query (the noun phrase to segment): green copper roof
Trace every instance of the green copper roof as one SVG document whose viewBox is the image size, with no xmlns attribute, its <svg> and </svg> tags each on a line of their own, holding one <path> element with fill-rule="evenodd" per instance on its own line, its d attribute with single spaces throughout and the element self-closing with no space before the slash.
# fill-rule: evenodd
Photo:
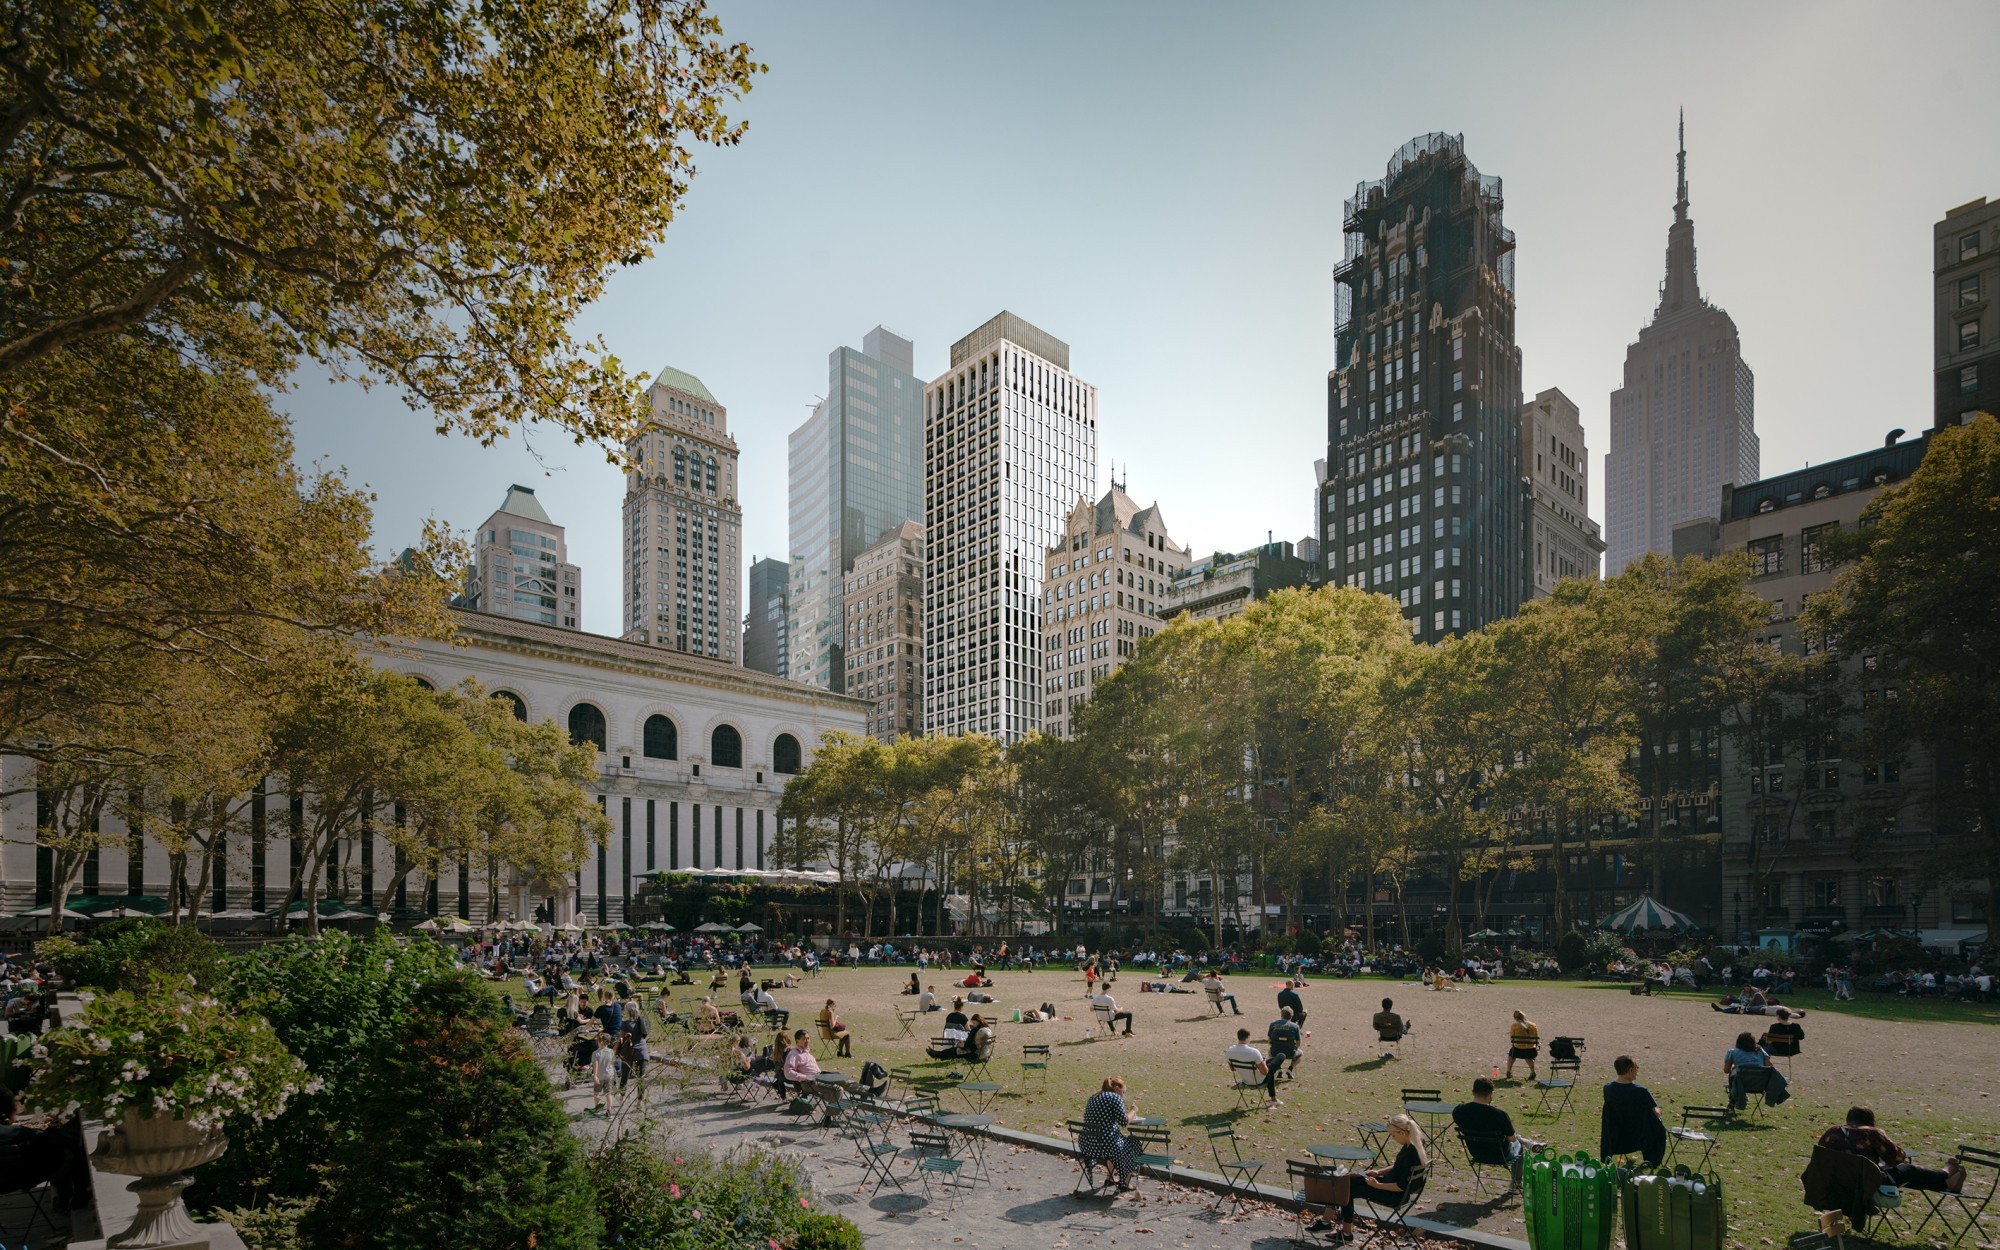
<svg viewBox="0 0 2000 1250">
<path fill-rule="evenodd" d="M 719 401 L 712 395 L 701 381 L 693 375 L 671 367 L 661 369 L 654 384 L 665 386 L 691 394 L 707 403 L 719 405 Z"/>
<path fill-rule="evenodd" d="M 534 489 L 516 484 L 511 486 L 499 511 L 546 524 L 553 524 L 551 519 L 535 497 Z"/>
</svg>

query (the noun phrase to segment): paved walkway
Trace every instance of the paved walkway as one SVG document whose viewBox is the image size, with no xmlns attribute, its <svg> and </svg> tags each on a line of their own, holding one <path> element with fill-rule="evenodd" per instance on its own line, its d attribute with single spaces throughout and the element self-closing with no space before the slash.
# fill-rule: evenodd
<svg viewBox="0 0 2000 1250">
<path fill-rule="evenodd" d="M 1213 1192 L 1137 1175 L 1133 1193 L 1073 1196 L 1077 1173 L 1071 1158 L 993 1139 L 985 1144 L 988 1178 L 958 1190 L 955 1204 L 940 1191 L 930 1201 L 913 1169 L 914 1155 L 906 1150 L 893 1167 L 905 1184 L 873 1190 L 853 1140 L 839 1132 L 823 1131 L 765 1101 L 744 1105 L 712 1099 L 672 1104 L 656 1095 L 642 1113 L 633 1102 L 615 1121 L 593 1116 L 587 1089 L 558 1092 L 582 1135 L 592 1139 L 641 1127 L 665 1141 L 719 1153 L 747 1145 L 802 1159 L 826 1205 L 854 1222 L 878 1250 L 1021 1250 L 1073 1250 L 1104 1246 L 1246 1250 L 1289 1250 L 1295 1224 L 1290 1209 L 1266 1202 L 1249 1203 L 1236 1215 Z M 1259 1179 L 1282 1188 L 1287 1183 L 1283 1160 L 1272 1160 Z M 908 1144 L 907 1122 L 892 1130 L 893 1141 Z M 1405 1248 L 1428 1238 L 1402 1238 Z"/>
</svg>

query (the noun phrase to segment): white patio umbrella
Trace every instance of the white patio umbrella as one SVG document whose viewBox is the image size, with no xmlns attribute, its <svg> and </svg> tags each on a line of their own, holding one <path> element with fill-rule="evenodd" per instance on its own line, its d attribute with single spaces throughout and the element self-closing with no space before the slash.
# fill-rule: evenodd
<svg viewBox="0 0 2000 1250">
<path fill-rule="evenodd" d="M 721 933 L 732 932 L 731 927 L 715 922 L 707 922 L 697 926 L 694 931 L 700 933 Z"/>
<path fill-rule="evenodd" d="M 763 932 L 761 927 L 753 923 L 745 923 L 737 928 L 735 931 L 741 933 L 759 933 Z"/>
</svg>

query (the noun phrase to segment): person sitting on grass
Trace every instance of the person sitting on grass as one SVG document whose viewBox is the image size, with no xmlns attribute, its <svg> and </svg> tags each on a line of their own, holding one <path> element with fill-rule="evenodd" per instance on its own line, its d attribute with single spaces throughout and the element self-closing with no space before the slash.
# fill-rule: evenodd
<svg viewBox="0 0 2000 1250">
<path fill-rule="evenodd" d="M 1276 1069 L 1275 1062 L 1267 1062 L 1265 1056 L 1251 1043 L 1249 1029 L 1238 1028 L 1236 1044 L 1225 1050 L 1225 1064 L 1230 1070 L 1235 1084 L 1246 1086 L 1262 1086 L 1267 1096 L 1267 1108 L 1283 1105 L 1275 1093 Z"/>
<path fill-rule="evenodd" d="M 1875 1125 L 1875 1115 L 1869 1107 L 1855 1106 L 1850 1109 L 1843 1124 L 1830 1127 L 1819 1136 L 1818 1144 L 1829 1149 L 1861 1155 L 1877 1165 L 1887 1181 L 1902 1187 L 1937 1192 L 1961 1193 L 1966 1177 L 1965 1169 L 1956 1157 L 1948 1158 L 1942 1171 L 1918 1167 L 1900 1147 Z"/>
<path fill-rule="evenodd" d="M 1527 1019 L 1522 1011 L 1516 1009 L 1512 1014 L 1513 1020 L 1509 1028 L 1509 1046 L 1506 1078 L 1512 1080 L 1515 1061 L 1525 1061 L 1528 1069 L 1528 1080 L 1537 1080 L 1537 1060 L 1539 1055 L 1540 1037 L 1538 1025 Z"/>
<path fill-rule="evenodd" d="M 1392 1043 L 1402 1040 L 1410 1031 L 1410 1026 L 1393 1008 L 1393 999 L 1386 997 L 1381 1000 L 1381 1010 L 1372 1017 L 1371 1023 L 1380 1041 L 1384 1043 Z M 1393 1051 L 1385 1050 L 1378 1053 L 1378 1057 L 1384 1060 L 1396 1058 Z"/>
<path fill-rule="evenodd" d="M 1638 1065 L 1628 1054 L 1614 1059 L 1615 1080 L 1605 1085 L 1600 1127 L 1600 1158 L 1609 1159 L 1616 1155 L 1638 1153 L 1651 1165 L 1658 1167 L 1665 1155 L 1667 1136 L 1657 1102 L 1646 1087 L 1637 1083 Z"/>
<path fill-rule="evenodd" d="M 941 1006 L 937 999 L 934 986 L 930 986 L 923 991 L 919 998 L 918 1011 L 924 1013 L 940 1010 Z"/>
<path fill-rule="evenodd" d="M 908 985 L 899 992 L 903 995 L 916 996 L 921 994 L 922 990 L 917 972 L 911 971 Z"/>
<path fill-rule="evenodd" d="M 1083 1114 L 1083 1126 L 1078 1139 L 1079 1149 L 1087 1163 L 1103 1165 L 1116 1176 L 1117 1187 L 1121 1192 L 1131 1190 L 1131 1173 L 1140 1150 L 1138 1144 L 1125 1130 L 1134 1114 L 1124 1102 L 1126 1083 L 1121 1077 L 1111 1076 L 1103 1081 L 1100 1091 L 1087 1101 Z"/>
<path fill-rule="evenodd" d="M 1294 1076 L 1301 1054 L 1302 1031 L 1292 1017 L 1292 1008 L 1282 1008 L 1280 1018 L 1271 1022 L 1267 1029 L 1267 1038 L 1270 1048 L 1270 1064 L 1275 1074 L 1282 1063 L 1287 1078 Z"/>
<path fill-rule="evenodd" d="M 1515 1187 L 1520 1185 L 1523 1156 L 1543 1144 L 1522 1138 L 1518 1135 L 1507 1112 L 1493 1105 L 1495 1086 L 1487 1077 L 1478 1077 L 1472 1084 L 1472 1101 L 1454 1106 L 1453 1121 L 1467 1137 L 1467 1144 L 1475 1162 L 1485 1165 L 1504 1165 L 1508 1167 Z"/>
</svg>

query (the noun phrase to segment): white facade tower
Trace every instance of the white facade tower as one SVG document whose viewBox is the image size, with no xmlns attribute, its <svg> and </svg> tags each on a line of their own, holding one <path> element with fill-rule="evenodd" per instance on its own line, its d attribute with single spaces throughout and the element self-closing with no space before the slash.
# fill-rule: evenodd
<svg viewBox="0 0 2000 1250">
<path fill-rule="evenodd" d="M 1009 312 L 1002 312 L 951 347 L 949 369 L 925 388 L 925 653 L 924 727 L 932 735 L 981 733 L 1009 743 L 1036 731 L 1042 721 L 1042 599 L 1046 550 L 1057 541 L 1074 501 L 1092 494 L 1096 478 L 1096 388 L 1069 373 L 1069 346 Z"/>
</svg>

